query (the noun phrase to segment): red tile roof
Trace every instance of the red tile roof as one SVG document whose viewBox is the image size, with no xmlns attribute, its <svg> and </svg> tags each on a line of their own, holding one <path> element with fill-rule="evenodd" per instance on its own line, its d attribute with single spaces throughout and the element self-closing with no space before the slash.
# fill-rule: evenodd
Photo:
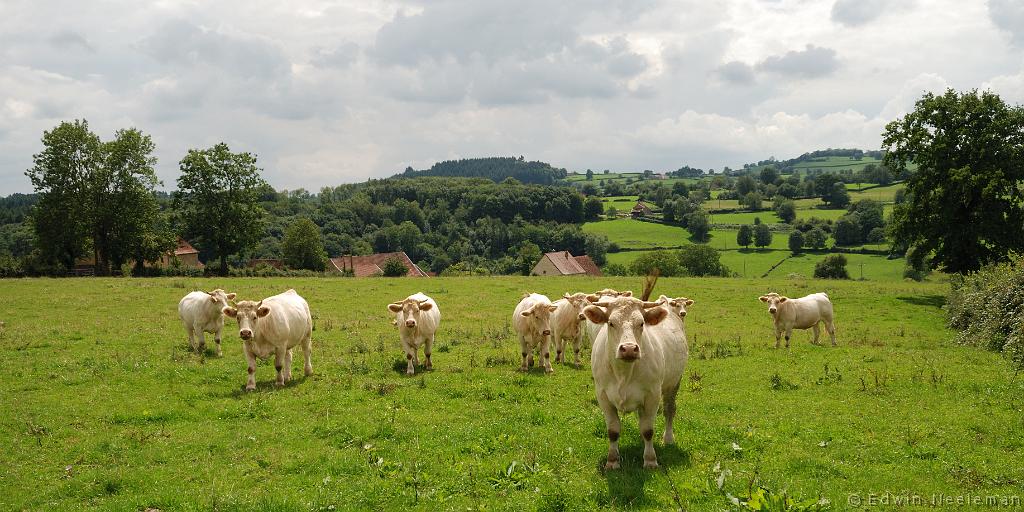
<svg viewBox="0 0 1024 512">
<path fill-rule="evenodd" d="M 178 236 L 177 242 L 177 246 L 174 251 L 174 255 L 197 254 L 199 251 L 194 248 L 189 242 Z"/>
<path fill-rule="evenodd" d="M 585 271 L 568 251 L 561 251 L 557 252 L 546 253 L 544 257 L 548 258 L 559 272 L 563 275 L 569 275 L 586 273 Z"/>
<path fill-rule="evenodd" d="M 367 256 L 344 256 L 330 259 L 336 270 L 353 269 L 355 277 L 368 277 L 381 274 L 385 261 L 391 258 L 398 258 L 405 266 L 408 270 L 406 276 L 411 277 L 427 277 L 427 274 L 414 264 L 405 252 L 394 252 L 390 253 L 380 253 Z"/>
<path fill-rule="evenodd" d="M 574 258 L 579 266 L 584 270 L 587 275 L 596 276 L 603 276 L 599 268 L 593 260 L 587 255 L 583 255 L 581 256 L 575 256 Z"/>
</svg>

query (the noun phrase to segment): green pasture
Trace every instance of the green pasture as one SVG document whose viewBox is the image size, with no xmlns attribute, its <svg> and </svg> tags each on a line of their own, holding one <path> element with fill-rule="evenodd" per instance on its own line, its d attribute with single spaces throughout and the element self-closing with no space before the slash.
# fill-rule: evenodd
<svg viewBox="0 0 1024 512">
<path fill-rule="evenodd" d="M 690 235 L 688 231 L 680 227 L 651 222 L 647 222 L 626 218 L 585 223 L 582 228 L 584 232 L 603 235 L 623 248 L 640 248 L 673 247 L 688 244 Z"/>
<path fill-rule="evenodd" d="M 999 354 L 953 345 L 942 308 L 946 284 L 893 281 L 849 282 L 773 277 L 766 279 L 661 279 L 654 292 L 695 299 L 686 320 L 690 359 L 680 390 L 675 445 L 663 446 L 661 418 L 654 434 L 661 469 L 642 470 L 642 444 L 635 415 L 623 417 L 622 470 L 605 471 L 606 431 L 594 398 L 588 351 L 582 368 L 557 363 L 553 375 L 518 372 L 519 348 L 509 328 L 510 314 L 523 291 L 551 294 L 608 287 L 639 290 L 640 278 L 516 278 L 31 279 L 0 280 L 0 336 L 8 350 L 2 387 L 0 510 L 216 510 L 220 511 L 441 510 L 729 510 L 728 494 L 740 496 L 759 486 L 802 499 L 825 499 L 838 511 L 871 494 L 1019 495 L 1024 475 L 1024 422 L 1020 413 L 1024 382 Z M 296 356 L 294 382 L 275 389 L 272 362 L 258 366 L 256 392 L 243 392 L 246 370 L 234 320 L 226 323 L 223 357 L 190 352 L 176 314 L 177 300 L 190 290 L 218 287 L 255 300 L 293 287 L 308 300 L 314 315 L 313 376 L 304 378 Z M 756 297 L 770 290 L 793 297 L 824 290 L 834 301 L 839 347 L 811 346 L 808 332 L 795 332 L 790 349 L 775 349 L 768 312 Z M 442 315 L 431 371 L 404 376 L 405 362 L 385 305 L 420 290 L 437 299 Z"/>
</svg>

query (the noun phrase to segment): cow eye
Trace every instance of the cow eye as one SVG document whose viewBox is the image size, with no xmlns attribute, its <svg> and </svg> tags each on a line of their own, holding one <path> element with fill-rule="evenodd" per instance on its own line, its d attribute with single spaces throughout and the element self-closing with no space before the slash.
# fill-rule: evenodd
<svg viewBox="0 0 1024 512">
<path fill-rule="evenodd" d="M 615 326 L 616 325 L 612 322 L 609 322 L 609 327 L 610 327 L 614 328 Z"/>
</svg>

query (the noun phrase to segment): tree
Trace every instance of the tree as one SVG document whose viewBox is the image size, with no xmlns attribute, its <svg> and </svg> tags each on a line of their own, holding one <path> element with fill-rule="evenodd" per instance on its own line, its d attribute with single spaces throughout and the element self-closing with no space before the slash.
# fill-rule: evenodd
<svg viewBox="0 0 1024 512">
<path fill-rule="evenodd" d="M 737 235 L 737 245 L 746 248 L 753 243 L 753 231 L 750 225 L 745 224 L 740 226 Z"/>
<path fill-rule="evenodd" d="M 834 224 L 833 235 L 838 246 L 845 246 L 856 245 L 863 242 L 861 227 L 858 214 L 846 214 L 838 219 Z"/>
<path fill-rule="evenodd" d="M 789 236 L 788 241 L 788 246 L 793 254 L 799 254 L 802 250 L 804 243 L 804 237 L 802 232 L 798 230 L 794 230 Z"/>
<path fill-rule="evenodd" d="M 849 213 L 854 213 L 858 215 L 862 239 L 867 239 L 869 233 L 876 229 L 884 228 L 885 224 L 884 219 L 884 212 L 882 203 L 874 200 L 864 199 L 851 204 L 848 208 Z"/>
<path fill-rule="evenodd" d="M 843 182 L 837 182 L 832 185 L 833 189 L 829 195 L 828 203 L 833 207 L 838 208 L 843 208 L 849 205 L 850 201 L 850 195 Z"/>
<path fill-rule="evenodd" d="M 675 200 L 670 199 L 665 201 L 662 207 L 662 219 L 666 222 L 675 222 L 676 216 Z"/>
<path fill-rule="evenodd" d="M 761 169 L 759 176 L 761 182 L 766 185 L 775 183 L 779 176 L 779 172 L 772 166 L 766 166 Z"/>
<path fill-rule="evenodd" d="M 757 247 L 766 247 L 770 245 L 772 240 L 772 234 L 769 228 L 766 224 L 757 224 L 754 228 L 754 245 Z"/>
<path fill-rule="evenodd" d="M 263 219 L 265 212 L 258 202 L 261 189 L 265 184 L 256 165 L 256 157 L 249 153 L 232 153 L 226 144 L 220 143 L 211 148 L 202 150 L 190 149 L 180 164 L 181 175 L 178 180 L 178 191 L 175 198 L 177 208 L 181 213 L 186 233 L 196 239 L 200 248 L 211 253 L 213 257 L 220 259 L 220 270 L 222 274 L 228 273 L 227 257 L 240 251 L 253 247 L 263 235 Z"/>
<path fill-rule="evenodd" d="M 584 201 L 584 219 L 587 221 L 593 221 L 598 220 L 599 216 L 604 213 L 604 209 L 602 201 L 598 197 L 590 196 Z"/>
<path fill-rule="evenodd" d="M 846 258 L 841 254 L 829 254 L 815 265 L 813 276 L 816 278 L 835 279 L 849 279 L 849 275 L 846 268 L 847 262 Z"/>
<path fill-rule="evenodd" d="M 791 200 L 785 200 L 779 202 L 775 208 L 775 212 L 784 223 L 792 223 L 796 217 L 796 212 L 795 203 Z"/>
<path fill-rule="evenodd" d="M 832 204 L 832 195 L 835 191 L 834 183 L 842 183 L 841 179 L 837 175 L 830 173 L 815 175 L 813 182 L 813 193 L 821 197 L 822 201 L 828 204 Z"/>
<path fill-rule="evenodd" d="M 794 185 L 789 183 L 785 183 L 779 187 L 777 191 L 777 195 L 787 198 L 792 199 L 798 196 L 799 192 L 798 188 Z"/>
<path fill-rule="evenodd" d="M 383 277 L 402 277 L 407 275 L 408 269 L 400 258 L 396 257 L 391 257 L 385 260 L 381 268 Z"/>
<path fill-rule="evenodd" d="M 33 210 L 31 219 L 36 233 L 41 257 L 44 261 L 60 263 L 67 269 L 73 268 L 76 260 L 86 254 L 92 229 L 89 222 L 91 201 L 89 187 L 102 163 L 102 144 L 99 138 L 89 130 L 87 120 L 77 120 L 73 122 L 63 122 L 51 131 L 44 132 L 42 140 L 44 149 L 33 157 L 34 166 L 25 172 L 39 196 L 39 200 Z"/>
<path fill-rule="evenodd" d="M 521 275 L 529 275 L 534 267 L 542 257 L 542 252 L 536 244 L 528 241 L 523 241 L 515 251 L 516 257 L 516 267 Z"/>
<path fill-rule="evenodd" d="M 743 196 L 741 200 L 741 204 L 749 210 L 753 211 L 762 210 L 762 198 L 759 192 L 753 191 L 755 192 L 750 192 Z"/>
<path fill-rule="evenodd" d="M 592 181 L 594 176 L 594 174 L 592 170 L 591 169 L 587 169 L 586 174 L 586 180 L 588 181 Z"/>
<path fill-rule="evenodd" d="M 661 276 L 666 277 L 680 276 L 682 273 L 678 255 L 670 251 L 660 250 L 645 252 L 636 258 L 630 265 L 630 272 L 634 275 L 647 275 L 656 268 L 659 270 Z"/>
<path fill-rule="evenodd" d="M 685 246 L 677 252 L 681 266 L 689 276 L 729 276 L 729 271 L 721 262 L 719 252 L 708 245 L 700 244 L 694 244 Z"/>
<path fill-rule="evenodd" d="M 756 183 L 752 177 L 748 175 L 740 176 L 736 181 L 735 188 L 736 193 L 741 197 L 745 196 L 751 192 L 755 191 L 757 188 Z"/>
<path fill-rule="evenodd" d="M 319 227 L 310 219 L 302 217 L 292 223 L 286 230 L 282 244 L 282 251 L 284 262 L 290 268 L 322 271 L 326 268 L 327 256 Z"/>
<path fill-rule="evenodd" d="M 618 215 L 618 209 L 614 206 L 610 206 L 605 212 L 605 217 L 611 219 L 615 219 Z"/>
<path fill-rule="evenodd" d="M 916 103 L 913 112 L 888 124 L 883 135 L 884 163 L 897 174 L 904 175 L 912 163 L 918 168 L 907 179 L 907 197 L 905 202 L 896 206 L 892 217 L 894 242 L 899 245 L 918 245 L 923 252 L 933 254 L 932 267 L 943 266 L 948 272 L 965 273 L 976 270 L 987 263 L 1007 260 L 1011 252 L 1020 252 L 1024 247 L 1024 189 L 1020 186 L 1024 178 L 1024 107 L 1008 105 L 996 94 L 974 90 L 962 93 L 948 90 L 942 95 L 926 94 Z"/>
<path fill-rule="evenodd" d="M 805 246 L 815 250 L 820 250 L 825 248 L 827 240 L 827 235 L 821 228 L 815 227 L 807 232 L 804 238 Z"/>
<path fill-rule="evenodd" d="M 696 241 L 703 242 L 707 242 L 710 231 L 710 223 L 708 214 L 702 210 L 697 211 L 689 214 L 685 217 L 686 227 Z"/>
</svg>

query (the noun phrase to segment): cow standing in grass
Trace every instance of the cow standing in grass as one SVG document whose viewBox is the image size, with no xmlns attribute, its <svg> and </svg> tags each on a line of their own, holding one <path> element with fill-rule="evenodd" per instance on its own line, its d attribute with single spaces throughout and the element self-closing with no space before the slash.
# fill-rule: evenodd
<svg viewBox="0 0 1024 512">
<path fill-rule="evenodd" d="M 555 362 L 564 362 L 564 351 L 567 340 L 572 342 L 575 355 L 574 364 L 579 368 L 581 364 L 580 355 L 583 332 L 580 324 L 584 321 L 583 309 L 589 304 L 586 293 L 576 293 L 572 295 L 566 293 L 563 298 L 553 302 L 557 309 L 551 314 L 550 325 L 553 339 L 556 345 L 556 353 Z"/>
<path fill-rule="evenodd" d="M 694 301 L 685 297 L 671 298 L 661 294 L 657 302 L 661 303 L 669 312 L 672 317 L 678 318 L 681 322 L 685 322 L 685 318 L 687 314 L 687 308 L 694 303 Z"/>
<path fill-rule="evenodd" d="M 835 329 L 832 303 L 826 293 L 816 293 L 797 299 L 791 299 L 773 292 L 758 298 L 768 304 L 770 313 L 773 319 L 776 340 L 775 349 L 780 347 L 780 337 L 784 334 L 786 348 L 789 348 L 792 330 L 813 328 L 813 344 L 818 344 L 820 332 L 819 323 L 823 323 L 831 338 L 832 346 L 836 346 Z"/>
<path fill-rule="evenodd" d="M 674 443 L 673 422 L 676 410 L 676 397 L 687 360 L 686 341 L 681 322 L 664 320 L 669 316 L 669 309 L 660 302 L 647 302 L 631 297 L 619 297 L 604 300 L 586 308 L 584 312 L 588 319 L 602 326 L 592 349 L 592 369 L 598 403 L 604 415 L 609 439 L 609 450 L 605 469 L 616 469 L 620 467 L 618 441 L 621 430 L 620 413 L 638 412 L 639 425 L 644 441 L 644 468 L 657 468 L 658 464 L 653 442 L 655 417 L 660 404 L 664 401 L 665 432 L 663 438 L 665 444 Z"/>
<path fill-rule="evenodd" d="M 178 307 L 179 316 L 187 333 L 190 348 L 199 352 L 205 351 L 205 333 L 214 334 L 215 338 L 217 357 L 222 355 L 221 343 L 223 326 L 223 308 L 228 307 L 228 302 L 236 297 L 236 293 L 227 293 L 221 289 L 216 289 L 210 292 L 194 291 L 188 294 L 180 300 Z M 198 346 L 195 344 L 198 337 Z"/>
<path fill-rule="evenodd" d="M 292 348 L 301 344 L 304 357 L 304 371 L 306 376 L 312 375 L 311 354 L 311 334 L 313 325 L 308 303 L 292 289 L 283 293 L 258 301 L 240 301 L 233 307 L 226 307 L 222 310 L 227 316 L 238 319 L 239 332 L 248 366 L 248 378 L 245 390 L 250 391 L 255 389 L 256 357 L 264 359 L 273 354 L 275 358 L 275 367 L 277 372 L 276 385 L 282 386 L 291 379 Z"/>
<path fill-rule="evenodd" d="M 551 314 L 558 308 L 546 296 L 536 293 L 525 295 L 515 309 L 512 320 L 513 327 L 517 333 L 520 341 L 522 360 L 521 371 L 528 371 L 529 366 L 533 364 L 533 350 L 539 350 L 540 364 L 544 367 L 545 373 L 553 373 L 550 362 L 550 347 L 551 333 L 550 320 Z"/>
<path fill-rule="evenodd" d="M 414 375 L 415 367 L 419 364 L 418 357 L 418 349 L 421 343 L 424 347 L 425 363 L 425 369 L 432 370 L 431 356 L 435 333 L 440 323 L 440 313 L 436 301 L 422 293 L 416 293 L 403 300 L 388 305 L 388 310 L 396 315 L 393 324 L 397 326 L 407 361 L 407 375 Z"/>
</svg>

